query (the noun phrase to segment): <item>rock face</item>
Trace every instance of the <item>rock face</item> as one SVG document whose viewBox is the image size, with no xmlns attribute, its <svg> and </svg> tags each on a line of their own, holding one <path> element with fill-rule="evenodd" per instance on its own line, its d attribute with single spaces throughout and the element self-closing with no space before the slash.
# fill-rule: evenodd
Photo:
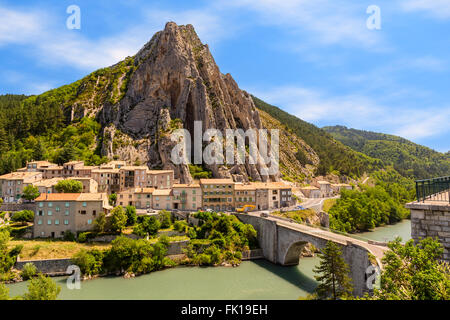
<svg viewBox="0 0 450 320">
<path fill-rule="evenodd" d="M 134 155 L 127 160 L 145 162 L 152 168 L 174 169 L 181 182 L 191 182 L 188 165 L 174 165 L 170 160 L 170 153 L 176 142 L 170 141 L 170 133 L 177 128 L 187 129 L 193 137 L 194 129 L 194 121 L 202 121 L 203 132 L 211 127 L 223 131 L 227 129 L 263 129 L 261 119 L 250 95 L 240 89 L 230 74 L 223 75 L 216 64 L 207 45 L 203 45 L 191 25 L 179 26 L 172 22 L 168 22 L 163 31 L 158 32 L 134 57 L 134 68 L 129 77 L 126 92 L 119 102 L 112 104 L 105 104 L 96 115 L 104 128 L 102 154 L 111 157 L 118 152 L 113 152 L 112 141 L 116 131 L 127 136 L 130 141 L 127 146 L 133 145 L 134 151 L 121 148 L 123 155 Z M 225 165 L 214 165 L 202 164 L 218 178 L 232 177 L 236 180 L 273 181 L 279 180 L 279 173 L 269 176 L 261 174 L 265 166 L 260 160 L 257 164 Z"/>
</svg>

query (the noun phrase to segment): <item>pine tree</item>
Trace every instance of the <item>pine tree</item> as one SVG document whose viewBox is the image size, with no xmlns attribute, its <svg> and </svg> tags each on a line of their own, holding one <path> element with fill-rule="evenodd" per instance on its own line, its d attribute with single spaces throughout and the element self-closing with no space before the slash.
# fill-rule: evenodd
<svg viewBox="0 0 450 320">
<path fill-rule="evenodd" d="M 8 151 L 8 136 L 5 130 L 1 124 L 0 125 L 0 154 L 2 154 Z"/>
<path fill-rule="evenodd" d="M 33 149 L 33 153 L 32 155 L 34 160 L 36 161 L 43 160 L 45 156 L 46 150 L 44 145 L 41 140 L 42 139 L 38 139 L 38 141 L 36 145 Z"/>
<path fill-rule="evenodd" d="M 320 282 L 316 290 L 319 297 L 322 298 L 326 298 L 330 297 L 335 300 L 341 297 L 350 296 L 353 290 L 350 277 L 348 276 L 349 268 L 343 259 L 341 250 L 335 242 L 328 241 L 325 247 L 319 255 L 321 260 L 319 266 L 314 269 L 314 273 L 319 274 L 314 278 Z"/>
</svg>

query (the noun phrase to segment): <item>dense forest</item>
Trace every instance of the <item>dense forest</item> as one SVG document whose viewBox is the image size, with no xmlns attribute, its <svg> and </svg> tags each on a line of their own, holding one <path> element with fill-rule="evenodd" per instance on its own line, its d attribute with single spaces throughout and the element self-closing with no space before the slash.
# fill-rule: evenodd
<svg viewBox="0 0 450 320">
<path fill-rule="evenodd" d="M 26 161 L 47 159 L 60 164 L 73 159 L 83 159 L 88 164 L 99 164 L 107 160 L 101 157 L 99 148 L 100 142 L 98 138 L 101 125 L 94 120 L 86 117 L 67 125 L 61 108 L 61 102 L 56 95 L 47 94 L 37 97 L 28 97 L 21 95 L 6 95 L 0 96 L 0 174 L 8 173 L 24 166 Z"/>
<path fill-rule="evenodd" d="M 337 141 L 329 134 L 323 130 L 290 114 L 255 97 L 252 97 L 257 108 L 264 111 L 285 125 L 287 129 L 292 131 L 314 149 L 320 159 L 320 163 L 317 169 L 316 175 L 324 175 L 336 171 L 340 174 L 355 177 L 359 177 L 365 172 L 372 172 L 383 167 L 383 162 L 378 159 L 374 159 L 364 154 L 357 152 Z"/>
<path fill-rule="evenodd" d="M 359 189 L 345 190 L 341 190 L 341 196 L 331 208 L 329 211 L 330 219 L 330 228 L 345 232 L 356 232 L 367 231 L 382 225 L 395 223 L 409 216 L 409 210 L 405 209 L 404 204 L 413 200 L 415 196 L 415 190 L 413 180 L 403 177 L 393 168 L 389 168 L 386 170 L 380 170 L 373 173 L 372 178 L 375 182 L 373 187 L 366 185 L 360 185 Z"/>
<path fill-rule="evenodd" d="M 374 158 L 380 159 L 385 163 L 393 166 L 402 176 L 420 179 L 450 175 L 450 153 L 444 154 L 423 146 L 414 143 L 404 138 L 386 134 L 347 128 L 343 126 L 323 127 L 323 129 L 329 133 L 336 139 L 353 149 L 363 153 Z"/>
</svg>

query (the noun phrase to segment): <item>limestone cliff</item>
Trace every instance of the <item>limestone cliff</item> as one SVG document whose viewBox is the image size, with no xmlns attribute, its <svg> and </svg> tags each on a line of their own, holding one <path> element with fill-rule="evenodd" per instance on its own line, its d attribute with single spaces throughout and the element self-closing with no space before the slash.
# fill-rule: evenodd
<svg viewBox="0 0 450 320">
<path fill-rule="evenodd" d="M 145 164 L 154 169 L 174 169 L 176 178 L 189 183 L 192 179 L 188 165 L 174 165 L 170 159 L 171 152 L 176 143 L 170 139 L 172 130 L 180 128 L 188 129 L 193 139 L 194 121 L 201 121 L 203 132 L 211 128 L 220 129 L 224 135 L 226 129 L 280 129 L 280 172 L 269 176 L 261 174 L 268 167 L 259 159 L 256 164 L 248 164 L 248 147 L 245 164 L 210 165 L 202 163 L 203 170 L 212 171 L 212 176 L 217 178 L 230 177 L 237 181 L 278 181 L 282 175 L 298 180 L 311 175 L 319 160 L 313 149 L 291 132 L 287 131 L 283 125 L 265 113 L 263 121 L 251 95 L 240 89 L 230 74 L 222 74 L 215 62 L 207 45 L 202 44 L 192 25 L 181 26 L 169 21 L 162 31 L 156 33 L 151 39 L 136 55 L 107 68 L 101 69 L 70 85 L 55 89 L 55 93 L 63 93 L 67 97 L 62 106 L 68 121 L 71 122 L 86 116 L 95 117 L 102 127 L 102 134 L 99 138 L 101 154 L 110 158 L 126 160 L 132 164 Z M 299 153 L 306 154 L 308 164 L 303 164 L 296 159 Z M 209 143 L 203 142 L 203 148 Z"/>
<path fill-rule="evenodd" d="M 162 134 L 158 128 L 171 129 L 171 122 L 178 122 L 193 135 L 194 129 L 194 121 L 202 121 L 203 131 L 209 128 L 216 128 L 220 130 L 241 128 L 245 131 L 250 128 L 263 129 L 259 114 L 250 95 L 240 89 L 230 74 L 223 75 L 216 64 L 207 45 L 203 45 L 191 25 L 179 26 L 172 22 L 168 22 L 163 31 L 156 33 L 153 37 L 135 56 L 133 71 L 129 77 L 126 91 L 120 101 L 114 104 L 106 103 L 98 112 L 97 117 L 105 128 L 103 153 L 110 157 L 118 153 L 113 151 L 111 147 L 115 129 L 135 140 L 147 139 L 137 153 L 127 149 L 126 154 L 135 156 L 139 161 L 148 163 L 151 168 L 173 168 L 181 181 L 188 183 L 191 179 L 187 165 L 174 166 L 169 159 L 171 150 L 174 144 L 168 134 Z M 236 179 L 262 181 L 279 179 L 279 175 L 265 176 L 260 174 L 265 165 L 261 162 L 254 165 L 246 164 L 230 166 L 222 165 L 203 165 L 212 172 L 214 177 L 229 177 L 234 174 Z M 122 157 L 127 155 L 120 151 Z"/>
</svg>

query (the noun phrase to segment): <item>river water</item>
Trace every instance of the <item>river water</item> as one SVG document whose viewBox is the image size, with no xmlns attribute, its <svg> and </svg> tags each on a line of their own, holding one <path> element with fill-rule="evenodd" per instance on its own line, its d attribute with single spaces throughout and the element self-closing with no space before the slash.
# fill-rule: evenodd
<svg viewBox="0 0 450 320">
<path fill-rule="evenodd" d="M 54 278 L 62 288 L 59 299 L 86 299 L 90 300 L 107 299 L 161 299 L 165 300 L 186 299 L 222 299 L 226 300 L 241 299 L 257 300 L 262 299 L 297 299 L 313 292 L 317 284 L 312 270 L 319 260 L 316 256 L 311 258 L 301 258 L 298 266 L 286 267 L 278 266 L 264 260 L 245 261 L 238 267 L 178 267 L 156 272 L 130 279 L 125 279 L 121 277 L 109 277 L 81 282 L 81 289 L 69 290 L 66 285 L 66 277 Z M 378 228 L 373 231 L 360 234 L 358 236 L 373 240 L 384 241 L 392 240 L 398 235 L 405 241 L 411 238 L 410 231 L 410 220 L 406 220 L 397 224 Z M 22 294 L 26 291 L 27 282 L 8 285 L 11 297 Z"/>
</svg>

